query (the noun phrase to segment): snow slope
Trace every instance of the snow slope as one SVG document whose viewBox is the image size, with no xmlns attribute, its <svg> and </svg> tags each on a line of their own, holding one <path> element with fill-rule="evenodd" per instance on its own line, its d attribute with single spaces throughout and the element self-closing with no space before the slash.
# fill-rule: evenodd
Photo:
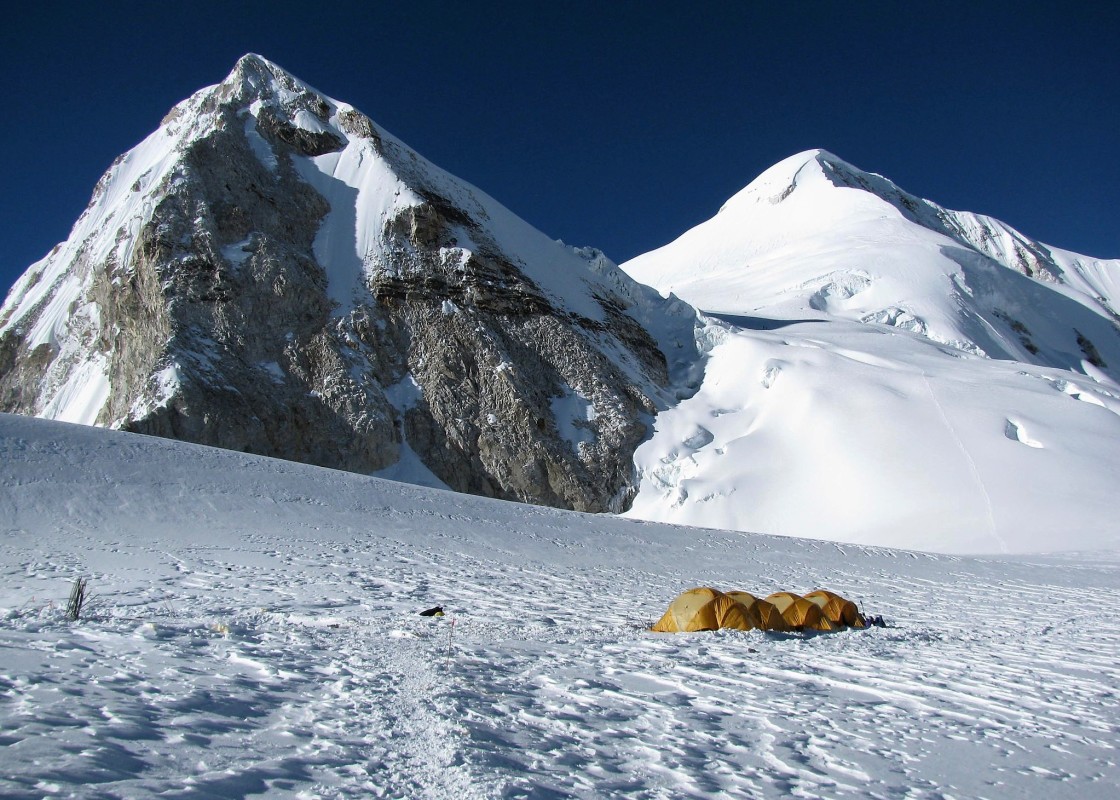
<svg viewBox="0 0 1120 800">
<path fill-rule="evenodd" d="M 1095 374 L 1102 369 L 1114 379 L 1120 376 L 1119 296 L 1120 260 L 1095 259 L 1048 247 L 989 217 L 946 209 L 908 193 L 881 176 L 863 172 L 826 151 L 815 150 L 795 155 L 775 165 L 725 203 L 718 214 L 669 244 L 621 265 L 631 276 L 666 293 L 671 292 L 706 312 L 784 319 L 838 319 L 891 325 L 969 352 Z"/>
<path fill-rule="evenodd" d="M 1120 335 L 1114 308 L 1120 261 L 1100 261 L 1048 248 L 989 218 L 943 209 L 821 151 L 810 151 L 774 166 L 725 204 L 719 214 L 665 247 L 622 265 L 631 275 L 713 313 L 702 390 L 657 417 L 655 434 L 634 455 L 642 483 L 628 517 L 940 552 L 1001 553 L 1120 547 L 1120 526 L 1112 499 L 1120 480 Z"/>
<path fill-rule="evenodd" d="M 805 322 L 767 331 L 736 328 L 714 331 L 703 387 L 696 395 L 657 416 L 655 435 L 634 454 L 642 480 L 628 517 L 949 553 L 1015 553 L 1120 548 L 1120 526 L 1114 502 L 1120 471 L 1120 390 L 1075 373 L 970 355 L 905 332 L 847 322 Z"/>
<path fill-rule="evenodd" d="M 0 793 L 7 797 L 520 797 L 1114 797 L 1120 787 L 1120 636 L 1104 611 L 1120 602 L 1120 554 L 964 558 L 652 524 L 498 502 L 147 437 L 4 415 L 0 417 L 0 536 Z M 643 630 L 679 590 L 697 584 L 754 590 L 834 588 L 889 618 L 890 628 L 810 636 L 731 632 L 661 636 Z M 59 607 L 78 575 L 88 576 L 95 598 L 80 622 L 66 622 Z M 416 613 L 438 603 L 449 615 L 429 620 Z"/>
</svg>

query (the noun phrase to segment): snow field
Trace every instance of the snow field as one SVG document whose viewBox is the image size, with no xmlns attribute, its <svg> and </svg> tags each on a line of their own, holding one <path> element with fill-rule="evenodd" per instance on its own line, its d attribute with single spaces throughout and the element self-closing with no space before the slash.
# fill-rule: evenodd
<svg viewBox="0 0 1120 800">
<path fill-rule="evenodd" d="M 189 445 L 0 415 L 2 553 L 0 571 L 0 795 L 13 796 L 152 797 L 588 797 L 1115 797 L 1120 725 L 1120 636 L 1103 611 L 1120 602 L 1120 557 L 1108 554 L 976 559 L 669 526 L 500 503 Z M 699 584 L 753 591 L 835 589 L 888 618 L 891 628 L 810 636 L 733 632 L 660 636 L 644 630 L 679 590 Z M 59 607 L 78 574 L 89 576 L 95 597 L 84 620 L 66 622 Z M 449 616 L 423 619 L 416 612 L 438 603 Z"/>
<path fill-rule="evenodd" d="M 1115 443 L 1120 435 L 1120 389 L 1062 370 L 971 356 L 906 331 L 843 321 L 794 323 L 738 318 L 746 327 L 730 327 L 710 350 L 702 386 L 695 395 L 658 415 L 654 433 L 634 454 L 640 477 L 639 493 L 626 517 L 950 553 L 1019 553 L 1120 548 L 1111 500 L 1120 472 Z"/>
<path fill-rule="evenodd" d="M 1050 248 L 989 217 L 950 210 L 908 194 L 883 177 L 865 173 L 824 151 L 807 151 L 775 165 L 728 201 L 719 213 L 665 246 L 621 265 L 630 275 L 735 325 L 710 352 L 699 392 L 658 416 L 655 435 L 634 456 L 643 482 L 628 517 L 952 553 L 1015 553 L 1120 547 L 1110 499 L 1120 477 L 1117 365 L 1120 361 L 1114 305 L 1120 261 L 1095 259 Z"/>
</svg>

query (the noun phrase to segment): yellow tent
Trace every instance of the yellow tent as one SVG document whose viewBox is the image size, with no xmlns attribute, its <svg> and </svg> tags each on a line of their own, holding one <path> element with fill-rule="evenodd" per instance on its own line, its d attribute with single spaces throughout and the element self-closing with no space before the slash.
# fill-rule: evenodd
<svg viewBox="0 0 1120 800">
<path fill-rule="evenodd" d="M 809 629 L 825 631 L 837 630 L 839 626 L 831 622 L 823 616 L 820 608 L 812 602 L 789 592 L 777 592 L 768 596 L 765 600 L 775 605 L 788 625 L 796 629 Z"/>
<path fill-rule="evenodd" d="M 744 606 L 728 595 L 709 587 L 698 587 L 684 592 L 671 602 L 666 612 L 651 630 L 658 632 L 685 632 L 715 630 L 722 628 L 730 628 L 742 630 L 760 629 L 764 626 L 757 610 Z"/>
<path fill-rule="evenodd" d="M 803 596 L 818 606 L 826 618 L 833 623 L 860 628 L 866 627 L 866 623 L 859 611 L 855 603 L 828 590 L 818 589 Z"/>
<path fill-rule="evenodd" d="M 748 592 L 732 591 L 725 594 L 749 609 L 754 609 L 759 616 L 762 624 L 760 626 L 763 630 L 784 631 L 792 630 L 776 606 L 766 600 L 756 597 Z"/>
<path fill-rule="evenodd" d="M 790 592 L 776 592 L 763 599 L 742 591 L 721 592 L 711 587 L 697 587 L 684 592 L 671 602 L 666 612 L 650 629 L 657 632 L 685 632 L 717 630 L 723 628 L 746 630 L 758 629 L 773 631 L 812 630 L 833 631 L 846 626 L 865 627 L 866 623 L 854 603 L 828 590 L 816 590 L 802 597 Z"/>
</svg>

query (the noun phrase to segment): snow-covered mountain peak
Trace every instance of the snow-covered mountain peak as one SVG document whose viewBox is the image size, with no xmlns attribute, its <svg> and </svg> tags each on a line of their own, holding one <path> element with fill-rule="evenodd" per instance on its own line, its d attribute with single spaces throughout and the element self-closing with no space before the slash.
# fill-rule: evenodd
<svg viewBox="0 0 1120 800">
<path fill-rule="evenodd" d="M 327 111 L 336 104 L 330 98 L 272 61 L 256 53 L 248 53 L 239 59 L 227 77 L 213 88 L 224 102 L 236 97 L 247 104 L 257 100 L 274 102 L 280 104 L 302 97 L 325 104 Z"/>
<path fill-rule="evenodd" d="M 444 172 L 345 103 L 331 99 L 262 57 L 250 54 L 222 81 L 179 103 L 153 134 L 113 163 L 69 239 L 26 273 L 0 310 L 0 410 L 130 430 L 490 496 L 589 511 L 622 511 L 641 517 L 846 541 L 957 551 L 1052 550 L 1054 529 L 1094 532 L 1111 513 L 1120 413 L 1120 340 L 1110 299 L 1120 294 L 1117 264 L 1049 249 L 991 218 L 948 211 L 822 150 L 805 151 L 774 166 L 730 200 L 715 218 L 626 266 L 640 284 L 592 248 L 576 249 L 553 241 L 476 188 Z M 725 317 L 708 325 L 685 302 L 660 297 L 650 284 Z M 1066 537 L 1063 547 L 1094 543 L 1080 535 Z"/>
<path fill-rule="evenodd" d="M 818 149 L 782 160 L 730 199 L 720 213 L 661 248 L 622 265 L 634 277 L 717 315 L 732 326 L 710 353 L 701 392 L 657 417 L 657 435 L 635 454 L 642 482 L 631 517 L 867 543 L 906 543 L 922 549 L 1007 552 L 1058 547 L 1053 530 L 1114 529 L 1107 501 L 1117 474 L 1116 442 L 1120 426 L 1120 320 L 1112 301 L 1120 295 L 1120 262 L 1095 260 L 1050 248 L 987 216 L 950 211 Z"/>
<path fill-rule="evenodd" d="M 819 166 L 819 158 L 827 155 L 824 151 L 815 149 L 796 154 L 786 158 L 767 169 L 724 203 L 719 214 L 732 213 L 740 206 L 762 202 L 778 203 L 789 197 L 798 186 L 801 179 L 812 179 L 813 165 Z M 809 169 L 809 175 L 803 174 Z"/>
<path fill-rule="evenodd" d="M 256 53 L 249 52 L 238 59 L 233 70 L 223 83 L 236 80 L 245 81 L 257 85 L 277 84 L 289 87 L 298 87 L 312 91 L 309 86 L 281 67 L 274 62 Z"/>
<path fill-rule="evenodd" d="M 154 133 L 111 165 L 68 241 L 27 271 L 0 311 L 0 408 L 73 422 L 112 426 L 362 472 L 377 472 L 476 493 L 588 510 L 622 507 L 632 490 L 632 455 L 653 413 L 693 390 L 696 312 L 634 281 L 596 250 L 572 248 L 548 238 L 481 191 L 438 168 L 351 106 L 322 94 L 266 58 L 248 53 L 222 82 L 202 89 L 173 108 Z"/>
<path fill-rule="evenodd" d="M 819 226 L 837 223 L 855 216 L 893 217 L 896 213 L 913 221 L 919 221 L 917 213 L 922 200 L 906 192 L 884 176 L 864 171 L 825 149 L 812 149 L 791 156 L 770 167 L 727 201 L 720 209 L 720 214 L 750 214 L 752 206 L 786 204 L 804 209 L 802 213 L 811 214 Z M 928 213 L 924 216 L 928 222 L 937 215 Z"/>
<path fill-rule="evenodd" d="M 887 178 L 861 170 L 824 150 L 810 150 L 780 161 L 731 198 L 716 216 L 680 236 L 676 241 L 622 265 L 639 280 L 713 313 L 785 319 L 841 319 L 901 328 L 969 353 L 1077 370 L 1093 375 L 1120 367 L 1117 302 L 1120 297 L 1120 261 L 1103 261 L 1047 247 L 997 220 L 978 214 L 952 211 L 903 190 Z"/>
</svg>

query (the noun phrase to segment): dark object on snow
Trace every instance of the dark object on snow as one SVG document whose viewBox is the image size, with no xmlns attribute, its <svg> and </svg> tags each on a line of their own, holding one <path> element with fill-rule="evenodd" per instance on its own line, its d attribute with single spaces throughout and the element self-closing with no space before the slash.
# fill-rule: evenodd
<svg viewBox="0 0 1120 800">
<path fill-rule="evenodd" d="M 66 611 L 67 618 L 74 621 L 79 619 L 83 608 L 88 600 L 87 587 L 87 579 L 79 577 L 75 581 L 67 604 Z"/>
<path fill-rule="evenodd" d="M 435 616 L 444 616 L 444 612 L 441 606 L 437 606 L 430 609 L 420 612 L 419 613 L 420 616 L 432 617 Z"/>
<path fill-rule="evenodd" d="M 881 614 L 876 616 L 870 616 L 866 618 L 866 621 L 869 626 L 872 626 L 886 628 L 887 626 Z"/>
</svg>

